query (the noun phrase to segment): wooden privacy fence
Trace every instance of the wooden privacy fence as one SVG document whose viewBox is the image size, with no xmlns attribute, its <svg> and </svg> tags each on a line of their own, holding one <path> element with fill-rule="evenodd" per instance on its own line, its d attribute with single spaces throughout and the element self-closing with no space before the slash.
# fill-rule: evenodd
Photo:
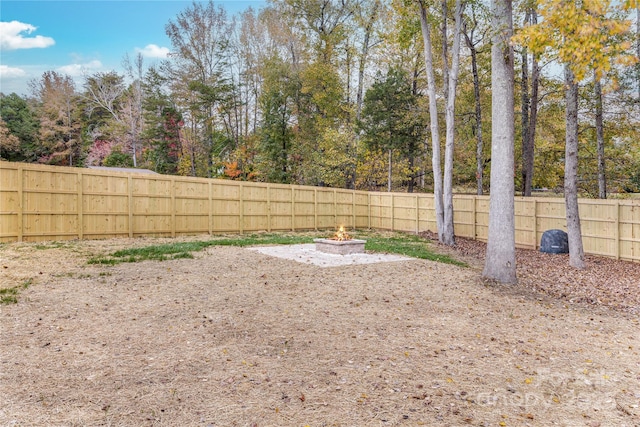
<svg viewBox="0 0 640 427">
<path fill-rule="evenodd" d="M 147 236 L 171 236 L 207 233 L 240 233 L 258 231 L 333 229 L 338 223 L 353 228 L 368 228 L 368 193 L 346 190 L 147 174 L 127 173 L 99 170 L 0 162 L 0 242 Z"/>
<path fill-rule="evenodd" d="M 0 162 L 0 242 L 148 236 L 174 236 L 192 234 L 241 233 L 259 231 L 269 231 L 334 229 L 338 226 L 412 232 L 436 231 L 433 194 L 383 193 L 161 175 L 154 175 L 16 163 Z M 579 201 L 585 252 L 625 260 L 640 261 L 640 201 L 583 199 Z M 542 232 L 553 228 L 566 229 L 564 199 L 517 197 L 515 201 L 516 243 L 519 247 L 538 249 Z M 455 235 L 487 241 L 489 196 L 456 195 L 454 199 Z"/>
</svg>

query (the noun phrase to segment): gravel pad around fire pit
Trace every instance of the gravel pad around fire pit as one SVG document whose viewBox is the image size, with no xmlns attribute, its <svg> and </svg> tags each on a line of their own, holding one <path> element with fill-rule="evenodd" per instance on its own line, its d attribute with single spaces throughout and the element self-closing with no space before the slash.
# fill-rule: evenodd
<svg viewBox="0 0 640 427">
<path fill-rule="evenodd" d="M 406 261 L 414 259 L 397 255 L 373 253 L 357 253 L 344 255 L 332 254 L 316 250 L 315 244 L 300 244 L 296 245 L 289 245 L 262 247 L 253 247 L 247 249 L 259 252 L 266 255 L 292 260 L 303 263 L 316 265 L 322 267 L 333 267 L 356 264 L 369 264 L 383 262 Z"/>
</svg>

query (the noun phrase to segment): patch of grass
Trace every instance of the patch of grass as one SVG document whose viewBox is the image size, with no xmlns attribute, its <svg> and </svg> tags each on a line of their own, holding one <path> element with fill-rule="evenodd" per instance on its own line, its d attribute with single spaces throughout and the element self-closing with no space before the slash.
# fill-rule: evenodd
<svg viewBox="0 0 640 427">
<path fill-rule="evenodd" d="M 429 247 L 429 242 L 418 236 L 410 234 L 395 233 L 391 235 L 378 236 L 373 234 L 358 236 L 358 238 L 366 239 L 365 249 L 375 252 L 390 253 L 403 255 L 415 258 L 424 259 L 465 267 L 468 265 L 463 262 L 459 261 L 447 255 L 439 254 L 432 251 Z"/>
<path fill-rule="evenodd" d="M 9 288 L 0 289 L 0 304 L 14 304 L 18 302 L 17 296 L 21 290 L 26 289 L 32 284 L 32 279 L 29 279 L 21 285 Z"/>
<path fill-rule="evenodd" d="M 38 250 L 43 250 L 59 248 L 66 248 L 70 246 L 69 243 L 65 242 L 57 241 L 50 241 L 52 242 L 47 242 L 42 244 L 38 244 L 34 245 L 34 248 Z"/>
<path fill-rule="evenodd" d="M 189 259 L 193 258 L 192 252 L 203 250 L 211 246 L 236 246 L 240 247 L 260 245 L 283 245 L 309 243 L 313 243 L 313 238 L 323 234 L 328 237 L 332 235 L 332 231 L 327 233 L 303 234 L 266 233 L 216 238 L 215 240 L 172 243 L 120 250 L 107 255 L 91 258 L 88 262 L 92 264 L 114 265 L 121 263 L 151 260 L 159 261 L 175 259 Z M 436 253 L 429 249 L 429 242 L 416 235 L 393 232 L 371 232 L 355 231 L 350 233 L 352 237 L 368 240 L 365 247 L 368 251 L 398 254 L 416 258 L 429 260 L 461 266 L 467 265 L 449 256 Z"/>
<path fill-rule="evenodd" d="M 199 251 L 211 246 L 238 246 L 242 247 L 269 244 L 287 244 L 312 243 L 312 237 L 281 234 L 253 234 L 251 235 L 232 237 L 225 237 L 218 239 L 206 241 L 180 242 L 136 248 L 120 250 L 104 256 L 100 256 L 92 258 L 87 262 L 90 264 L 98 264 L 113 265 L 126 262 L 137 262 L 147 260 L 154 260 L 159 261 L 175 259 L 193 258 L 192 252 Z"/>
<path fill-rule="evenodd" d="M 242 247 L 260 245 L 285 245 L 311 243 L 313 242 L 313 237 L 301 234 L 300 235 L 290 234 L 269 234 L 255 234 L 230 238 L 226 238 L 223 240 L 216 240 L 205 242 L 215 246 L 237 246 Z"/>
</svg>

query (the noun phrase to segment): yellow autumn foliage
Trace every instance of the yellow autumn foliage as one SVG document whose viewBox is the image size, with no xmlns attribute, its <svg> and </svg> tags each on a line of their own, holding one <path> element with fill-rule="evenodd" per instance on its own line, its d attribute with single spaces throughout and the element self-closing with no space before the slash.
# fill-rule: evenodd
<svg viewBox="0 0 640 427">
<path fill-rule="evenodd" d="M 626 52 L 630 46 L 622 37 L 630 33 L 631 21 L 619 17 L 621 12 L 620 5 L 615 6 L 611 0 L 586 0 L 578 1 L 556 0 L 538 0 L 541 21 L 537 24 L 526 26 L 513 37 L 513 42 L 526 46 L 536 54 L 557 57 L 559 61 L 570 66 L 578 82 L 592 72 L 599 78 L 610 70 L 614 63 L 632 64 L 638 59 Z M 637 7 L 638 0 L 628 0 L 623 7 Z"/>
</svg>

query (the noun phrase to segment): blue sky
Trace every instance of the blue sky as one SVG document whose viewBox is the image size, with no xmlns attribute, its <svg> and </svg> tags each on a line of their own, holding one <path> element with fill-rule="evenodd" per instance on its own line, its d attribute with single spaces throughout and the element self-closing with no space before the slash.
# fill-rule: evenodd
<svg viewBox="0 0 640 427">
<path fill-rule="evenodd" d="M 43 72 L 53 70 L 72 76 L 80 87 L 83 73 L 114 71 L 122 72 L 122 58 L 127 54 L 132 58 L 141 51 L 147 65 L 157 62 L 165 56 L 171 46 L 164 29 L 167 23 L 192 4 L 192 0 L 143 0 L 131 1 L 119 0 L 103 1 L 85 0 L 63 1 L 1 0 L 0 5 L 0 92 L 7 94 L 14 92 L 26 96 L 29 92 L 27 81 L 40 78 Z M 213 3 L 226 9 L 230 15 L 251 7 L 258 9 L 265 5 L 265 0 L 221 0 Z"/>
</svg>

